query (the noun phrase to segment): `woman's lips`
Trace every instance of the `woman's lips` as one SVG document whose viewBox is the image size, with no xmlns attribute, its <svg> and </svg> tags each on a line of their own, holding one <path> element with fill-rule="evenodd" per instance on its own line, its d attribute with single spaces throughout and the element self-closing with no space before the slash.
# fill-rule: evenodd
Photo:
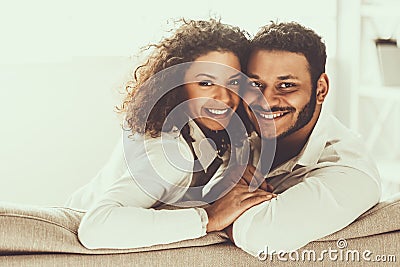
<svg viewBox="0 0 400 267">
<path fill-rule="evenodd" d="M 232 109 L 230 108 L 222 108 L 224 109 L 216 108 L 202 108 L 205 114 L 209 117 L 211 117 L 216 119 L 220 119 L 227 118 L 232 113 Z"/>
</svg>

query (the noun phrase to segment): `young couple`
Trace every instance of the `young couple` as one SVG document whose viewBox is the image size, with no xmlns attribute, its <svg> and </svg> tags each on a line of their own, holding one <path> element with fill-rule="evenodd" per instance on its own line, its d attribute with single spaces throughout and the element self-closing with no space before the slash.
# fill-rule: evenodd
<svg viewBox="0 0 400 267">
<path fill-rule="evenodd" d="M 133 248 L 173 242 L 201 237 L 212 231 L 225 230 L 236 245 L 255 256 L 267 246 L 270 251 L 297 249 L 312 241 L 332 233 L 346 226 L 379 201 L 380 195 L 379 175 L 360 140 L 333 117 L 320 112 L 329 88 L 329 81 L 325 71 L 326 56 L 325 45 L 316 33 L 296 23 L 272 23 L 263 27 L 250 41 L 241 29 L 212 20 L 205 21 L 184 21 L 172 36 L 153 46 L 154 50 L 145 63 L 135 70 L 135 79 L 127 86 L 128 94 L 121 108 L 124 114 L 123 137 L 115 149 L 109 161 L 91 182 L 73 194 L 66 205 L 87 211 L 79 227 L 79 240 L 87 248 Z M 204 207 L 186 205 L 178 209 L 154 209 L 165 203 L 172 204 L 186 200 L 201 200 L 210 204 Z"/>
</svg>

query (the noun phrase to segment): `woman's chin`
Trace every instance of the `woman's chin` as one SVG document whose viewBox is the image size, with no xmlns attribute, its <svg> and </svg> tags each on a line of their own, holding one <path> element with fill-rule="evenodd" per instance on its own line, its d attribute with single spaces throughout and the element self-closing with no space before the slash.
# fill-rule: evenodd
<svg viewBox="0 0 400 267">
<path fill-rule="evenodd" d="M 213 119 L 209 118 L 201 117 L 203 118 L 198 118 L 196 121 L 203 126 L 209 129 L 210 130 L 217 131 L 225 129 L 229 123 L 231 117 L 220 120 Z"/>
</svg>

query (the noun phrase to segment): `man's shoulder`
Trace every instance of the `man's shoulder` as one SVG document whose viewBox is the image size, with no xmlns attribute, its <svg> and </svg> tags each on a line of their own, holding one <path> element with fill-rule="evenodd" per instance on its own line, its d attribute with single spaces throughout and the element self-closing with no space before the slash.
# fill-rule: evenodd
<svg viewBox="0 0 400 267">
<path fill-rule="evenodd" d="M 310 164 L 314 163 L 331 162 L 337 164 L 350 164 L 356 160 L 361 160 L 366 162 L 366 164 L 371 161 L 369 154 L 361 137 L 361 136 L 347 127 L 331 114 L 323 114 L 319 119 L 314 129 L 304 150 L 303 158 L 312 159 Z"/>
<path fill-rule="evenodd" d="M 321 113 L 320 117 L 319 117 L 316 125 L 313 130 L 313 132 L 317 132 L 320 134 L 325 134 L 327 138 L 341 138 L 345 139 L 350 138 L 360 138 L 360 135 L 354 131 L 343 124 L 337 117 L 330 113 Z"/>
<path fill-rule="evenodd" d="M 347 127 L 334 116 L 330 114 L 326 114 L 322 117 L 325 121 L 323 123 L 324 128 L 320 132 L 324 137 L 323 141 L 324 145 L 318 158 L 316 164 L 322 166 L 322 165 L 343 166 L 354 168 L 369 174 L 369 175 L 376 176 L 377 172 L 375 163 L 365 145 L 365 143 L 360 135 Z"/>
</svg>

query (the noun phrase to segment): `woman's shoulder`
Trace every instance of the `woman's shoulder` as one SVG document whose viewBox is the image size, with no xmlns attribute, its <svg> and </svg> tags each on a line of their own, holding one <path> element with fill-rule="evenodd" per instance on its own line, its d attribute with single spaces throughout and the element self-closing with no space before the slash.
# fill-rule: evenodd
<svg viewBox="0 0 400 267">
<path fill-rule="evenodd" d="M 129 138 L 124 136 L 124 155 L 129 169 L 133 176 L 143 176 L 144 173 L 148 177 L 152 177 L 156 179 L 161 178 L 170 182 L 171 183 L 179 183 L 181 179 L 185 178 L 193 172 L 194 156 L 189 146 L 183 137 L 175 133 L 163 133 L 158 137 L 152 137 L 148 135 L 138 134 L 134 134 Z"/>
<path fill-rule="evenodd" d="M 130 151 L 130 150 L 138 152 L 144 150 L 148 152 L 155 152 L 159 155 L 167 153 L 168 154 L 169 150 L 183 154 L 188 157 L 193 156 L 193 154 L 188 144 L 182 135 L 178 133 L 174 132 L 163 132 L 158 136 L 153 138 L 150 134 L 130 133 L 123 133 L 123 145 L 124 151 Z M 164 153 L 157 153 L 162 152 Z"/>
</svg>

